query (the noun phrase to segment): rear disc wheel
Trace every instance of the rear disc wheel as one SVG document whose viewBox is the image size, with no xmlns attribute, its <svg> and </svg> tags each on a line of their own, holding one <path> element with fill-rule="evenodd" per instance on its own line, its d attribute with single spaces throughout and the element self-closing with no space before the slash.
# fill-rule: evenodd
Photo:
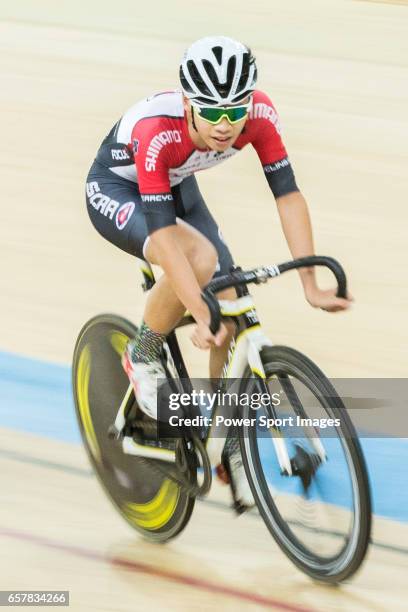
<svg viewBox="0 0 408 612">
<path fill-rule="evenodd" d="M 129 381 L 121 365 L 121 357 L 128 339 L 137 335 L 137 328 L 127 320 L 116 315 L 106 314 L 95 317 L 86 323 L 80 333 L 74 350 L 72 374 L 73 393 L 77 417 L 83 441 L 92 465 L 103 488 L 117 510 L 131 526 L 150 540 L 164 542 L 178 535 L 189 522 L 196 499 L 187 495 L 180 486 L 157 469 L 162 465 L 166 467 L 168 463 L 153 459 L 147 459 L 123 453 L 121 440 L 111 439 L 108 434 L 110 426 L 114 423 L 117 412 L 129 385 Z"/>
</svg>

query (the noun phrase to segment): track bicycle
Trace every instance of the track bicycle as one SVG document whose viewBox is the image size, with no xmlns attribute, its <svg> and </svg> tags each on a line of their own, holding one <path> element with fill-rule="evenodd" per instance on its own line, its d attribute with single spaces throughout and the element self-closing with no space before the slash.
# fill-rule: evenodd
<svg viewBox="0 0 408 612">
<path fill-rule="evenodd" d="M 270 399 L 255 409 L 250 403 L 226 408 L 218 402 L 206 416 L 207 427 L 191 425 L 206 409 L 191 404 L 182 410 L 183 419 L 178 419 L 177 435 L 171 436 L 169 423 L 156 422 L 142 414 L 136 402 L 132 386 L 121 366 L 121 357 L 128 339 L 137 335 L 137 329 L 130 321 L 112 314 L 97 315 L 84 325 L 76 343 L 73 360 L 73 391 L 77 416 L 84 444 L 94 469 L 106 493 L 122 516 L 134 528 L 152 541 L 164 542 L 178 535 L 190 520 L 196 499 L 205 496 L 211 488 L 213 468 L 220 463 L 226 444 L 239 444 L 245 470 L 259 513 L 272 536 L 295 565 L 314 579 L 328 583 L 338 583 L 350 577 L 360 566 L 366 554 L 371 531 L 371 499 L 366 465 L 357 434 L 340 397 L 322 371 L 306 356 L 289 347 L 273 345 L 263 332 L 248 285 L 264 283 L 290 270 L 312 266 L 327 266 L 334 274 L 338 284 L 338 297 L 346 296 L 346 277 L 339 263 L 330 257 L 314 256 L 245 271 L 235 267 L 228 274 L 212 280 L 202 293 L 211 314 L 211 332 L 216 333 L 221 321 L 233 321 L 236 329 L 222 376 L 211 389 L 219 398 L 233 387 L 237 390 L 233 397 Z M 167 337 L 163 349 L 163 362 L 167 377 L 165 383 L 173 394 L 192 394 L 193 388 L 174 330 Z M 141 260 L 144 290 L 149 290 L 155 281 L 151 265 Z M 235 286 L 237 300 L 217 300 L 216 292 Z M 188 312 L 176 327 L 195 323 Z M 327 430 L 316 424 L 331 422 Z"/>
</svg>

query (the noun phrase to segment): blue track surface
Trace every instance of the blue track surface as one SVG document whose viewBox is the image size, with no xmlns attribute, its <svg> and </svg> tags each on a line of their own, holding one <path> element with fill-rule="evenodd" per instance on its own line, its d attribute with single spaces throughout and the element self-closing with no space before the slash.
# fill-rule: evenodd
<svg viewBox="0 0 408 612">
<path fill-rule="evenodd" d="M 76 443 L 80 443 L 80 436 L 76 422 L 71 390 L 70 367 L 63 366 L 19 356 L 8 353 L 0 352 L 0 426 L 24 431 Z"/>
<path fill-rule="evenodd" d="M 15 429 L 74 443 L 80 443 L 80 435 L 76 423 L 71 391 L 70 367 L 58 365 L 7 353 L 0 352 L 0 427 Z M 368 465 L 373 492 L 374 512 L 379 515 L 401 521 L 408 521 L 408 479 L 407 475 L 408 451 L 408 439 L 363 438 L 362 445 Z M 341 504 L 343 493 L 341 483 L 337 482 L 331 493 L 331 502 Z M 336 482 L 334 473 L 329 481 Z"/>
</svg>

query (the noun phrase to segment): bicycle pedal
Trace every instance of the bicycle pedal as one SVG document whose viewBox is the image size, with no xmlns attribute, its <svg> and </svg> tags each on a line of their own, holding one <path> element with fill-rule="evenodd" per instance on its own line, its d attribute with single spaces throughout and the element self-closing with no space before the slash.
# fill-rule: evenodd
<svg viewBox="0 0 408 612">
<path fill-rule="evenodd" d="M 157 433 L 158 425 L 156 420 L 151 418 L 146 415 L 139 415 L 130 421 L 129 424 L 133 430 L 133 433 L 138 433 L 143 435 L 147 439 L 157 439 Z"/>
<path fill-rule="evenodd" d="M 129 423 L 130 435 L 137 444 L 147 447 L 174 451 L 176 447 L 176 439 L 162 437 L 158 437 L 158 422 L 147 415 L 141 413 L 134 419 Z"/>
</svg>

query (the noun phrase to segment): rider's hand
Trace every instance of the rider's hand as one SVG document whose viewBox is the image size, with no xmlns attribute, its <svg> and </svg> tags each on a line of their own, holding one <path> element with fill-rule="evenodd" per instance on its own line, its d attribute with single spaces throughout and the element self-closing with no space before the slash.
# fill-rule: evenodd
<svg viewBox="0 0 408 612">
<path fill-rule="evenodd" d="M 354 298 L 348 293 L 346 299 L 337 297 L 336 296 L 337 289 L 321 290 L 316 286 L 306 289 L 305 294 L 306 298 L 310 305 L 316 308 L 319 308 L 328 312 L 336 312 L 349 309 Z"/>
<path fill-rule="evenodd" d="M 201 349 L 207 349 L 213 346 L 221 346 L 225 340 L 227 335 L 227 329 L 222 322 L 217 334 L 213 335 L 210 330 L 208 324 L 204 321 L 200 320 L 197 323 L 191 336 L 191 340 L 195 346 Z"/>
</svg>

